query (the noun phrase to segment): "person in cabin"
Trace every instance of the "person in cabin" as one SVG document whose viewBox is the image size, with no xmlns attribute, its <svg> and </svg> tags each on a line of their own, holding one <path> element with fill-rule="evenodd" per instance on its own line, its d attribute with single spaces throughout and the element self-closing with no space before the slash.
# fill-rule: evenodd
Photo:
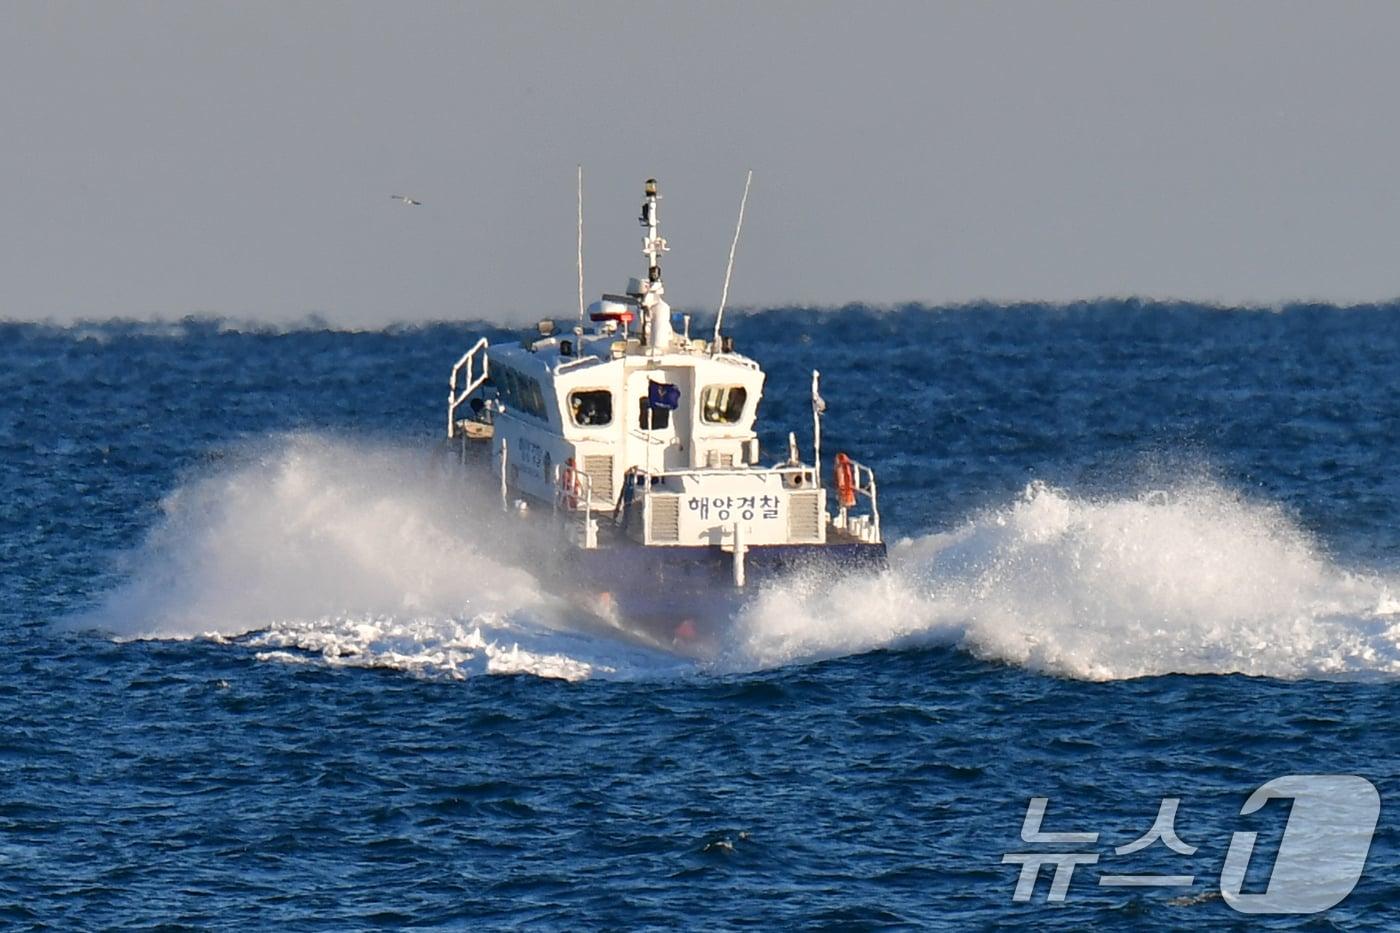
<svg viewBox="0 0 1400 933">
<path fill-rule="evenodd" d="M 609 424 L 611 417 L 610 405 L 605 403 L 602 392 L 575 392 L 570 397 L 570 406 L 571 414 L 575 424 L 583 426 L 597 426 Z"/>
</svg>

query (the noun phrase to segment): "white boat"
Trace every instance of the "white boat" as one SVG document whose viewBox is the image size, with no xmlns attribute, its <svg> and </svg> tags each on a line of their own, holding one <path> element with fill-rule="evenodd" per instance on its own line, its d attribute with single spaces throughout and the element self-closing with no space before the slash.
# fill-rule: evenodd
<svg viewBox="0 0 1400 933">
<path fill-rule="evenodd" d="M 446 432 L 453 451 L 467 468 L 489 475 L 506 509 L 526 520 L 547 516 L 558 544 L 546 574 L 585 607 L 646 640 L 685 653 L 702 653 L 745 593 L 766 578 L 813 566 L 824 571 L 883 567 L 885 559 L 875 478 L 872 469 L 839 453 L 828 472 L 820 464 L 821 411 L 817 371 L 812 379 L 813 459 L 803 462 L 793 433 L 780 462 L 765 464 L 754 423 L 766 376 L 757 362 L 734 351 L 733 340 L 716 330 L 710 340 L 691 336 L 689 314 L 677 326 L 666 298 L 659 260 L 669 247 L 659 233 L 657 183 L 648 179 L 642 213 L 646 278 L 630 280 L 622 294 L 603 295 L 568 333 L 546 320 L 520 343 L 491 345 L 483 336 L 451 370 Z"/>
</svg>

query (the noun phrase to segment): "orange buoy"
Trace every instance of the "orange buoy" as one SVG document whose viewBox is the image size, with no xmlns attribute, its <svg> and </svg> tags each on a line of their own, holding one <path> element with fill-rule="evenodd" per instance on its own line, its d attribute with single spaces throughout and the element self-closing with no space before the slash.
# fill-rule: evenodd
<svg viewBox="0 0 1400 933">
<path fill-rule="evenodd" d="M 570 510 L 578 508 L 581 484 L 576 470 L 574 458 L 570 457 L 566 461 L 561 470 L 560 481 L 563 503 Z"/>
<path fill-rule="evenodd" d="M 840 507 L 844 509 L 854 507 L 856 503 L 856 483 L 854 462 L 844 453 L 838 453 L 835 458 L 834 475 Z"/>
</svg>

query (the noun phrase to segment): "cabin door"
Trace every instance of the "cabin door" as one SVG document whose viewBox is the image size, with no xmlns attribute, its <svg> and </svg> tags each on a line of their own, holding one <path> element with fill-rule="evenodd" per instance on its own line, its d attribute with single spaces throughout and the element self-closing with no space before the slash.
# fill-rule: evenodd
<svg viewBox="0 0 1400 933">
<path fill-rule="evenodd" d="M 630 373 L 628 378 L 625 416 L 628 420 L 628 461 L 652 472 L 688 468 L 691 431 L 691 415 L 694 408 L 693 382 L 690 369 L 658 369 Z M 654 399 L 662 404 L 653 405 Z"/>
</svg>

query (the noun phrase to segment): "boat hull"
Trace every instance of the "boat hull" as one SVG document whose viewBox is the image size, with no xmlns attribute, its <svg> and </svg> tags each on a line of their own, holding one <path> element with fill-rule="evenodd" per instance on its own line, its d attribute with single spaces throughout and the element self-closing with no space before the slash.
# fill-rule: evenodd
<svg viewBox="0 0 1400 933">
<path fill-rule="evenodd" d="M 723 637 L 746 601 L 772 581 L 815 573 L 825 576 L 880 571 L 888 565 L 884 543 L 843 542 L 839 543 L 754 546 L 746 550 L 744 587 L 735 585 L 732 552 L 713 546 L 645 546 L 625 543 L 594 549 L 570 548 L 558 558 L 556 584 L 622 632 L 640 641 L 688 656 L 710 656 L 722 645 Z"/>
</svg>

